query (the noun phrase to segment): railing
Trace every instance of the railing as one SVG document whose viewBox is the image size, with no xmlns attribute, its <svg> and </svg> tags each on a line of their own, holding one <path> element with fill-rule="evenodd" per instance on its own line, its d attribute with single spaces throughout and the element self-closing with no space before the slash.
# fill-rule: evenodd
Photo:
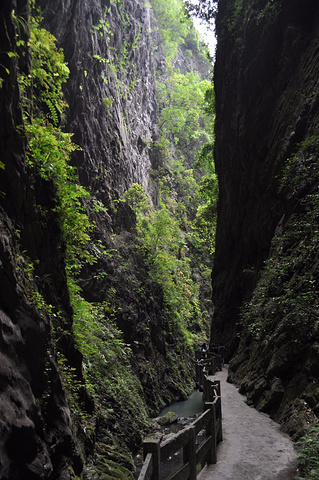
<svg viewBox="0 0 319 480">
<path fill-rule="evenodd" d="M 205 379 L 208 375 L 215 375 L 216 371 L 222 371 L 222 363 L 221 356 L 209 353 L 202 354 L 201 352 L 196 352 L 196 360 L 195 364 L 196 374 L 196 384 L 199 389 L 203 390 L 204 401 L 209 401 L 210 397 L 210 393 L 206 391 L 209 385 Z M 220 396 L 220 390 L 218 395 Z"/>
<path fill-rule="evenodd" d="M 196 364 L 197 366 L 198 361 L 203 360 L 209 360 L 206 364 L 210 369 L 210 374 L 213 375 L 217 372 L 215 371 L 221 371 L 222 369 L 222 359 L 221 355 L 215 354 L 210 352 L 206 352 L 196 351 L 195 354 L 195 358 L 197 362 Z"/>
<path fill-rule="evenodd" d="M 197 382 L 203 390 L 204 404 L 205 411 L 192 423 L 176 434 L 161 441 L 157 439 L 151 439 L 144 441 L 143 445 L 144 455 L 144 463 L 141 471 L 138 480 L 161 480 L 161 462 L 166 460 L 179 450 L 183 449 L 183 465 L 166 480 L 195 480 L 198 473 L 206 463 L 216 463 L 217 459 L 217 445 L 222 439 L 222 419 L 220 389 L 220 382 L 209 379 L 208 376 L 214 367 L 215 360 L 211 357 L 206 359 L 196 360 L 196 375 L 198 374 Z M 204 428 L 206 431 L 206 436 L 201 442 L 197 436 Z"/>
</svg>

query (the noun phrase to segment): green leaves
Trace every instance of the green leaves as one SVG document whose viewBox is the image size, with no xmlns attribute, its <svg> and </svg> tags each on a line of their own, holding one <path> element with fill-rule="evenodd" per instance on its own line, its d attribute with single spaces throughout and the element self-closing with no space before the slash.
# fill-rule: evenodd
<svg viewBox="0 0 319 480">
<path fill-rule="evenodd" d="M 299 476 L 297 477 L 301 480 L 314 480 L 318 479 L 319 475 L 319 429 L 318 425 L 308 429 L 307 434 L 298 441 L 298 446 L 302 448 L 299 454 L 298 470 Z"/>
<path fill-rule="evenodd" d="M 188 29 L 193 22 L 185 15 L 185 10 L 181 1 L 179 0 L 149 0 L 154 10 L 155 15 L 159 25 L 166 57 L 167 63 L 170 64 L 172 60 L 178 52 L 178 46 L 182 43 L 184 43 L 184 39 L 187 35 Z M 182 17 L 184 21 L 181 21 Z"/>
<path fill-rule="evenodd" d="M 157 82 L 157 93 L 162 108 L 160 113 L 159 124 L 164 135 L 174 135 L 174 143 L 182 149 L 189 148 L 190 142 L 197 139 L 205 139 L 205 141 L 210 141 L 211 120 L 205 114 L 203 109 L 206 90 L 210 87 L 210 82 L 206 80 L 201 81 L 198 75 L 192 72 L 185 74 L 175 72 L 163 82 Z M 196 148 L 199 149 L 199 144 Z"/>
<path fill-rule="evenodd" d="M 70 156 L 72 152 L 79 149 L 78 145 L 73 144 L 71 139 L 72 134 L 62 132 L 60 129 L 49 124 L 44 125 L 41 119 L 34 118 L 33 123 L 26 126 L 29 141 L 28 146 L 29 150 L 28 157 L 29 165 L 37 169 L 42 178 L 46 180 L 52 180 L 56 187 L 57 204 L 54 210 L 57 214 L 63 237 L 67 247 L 66 254 L 67 268 L 70 273 L 74 274 L 78 271 L 81 260 L 87 261 L 91 263 L 95 261 L 94 257 L 89 253 L 87 249 L 90 239 L 89 233 L 93 227 L 90 222 L 82 204 L 82 199 L 89 196 L 87 191 L 81 186 L 77 184 L 77 178 L 75 168 L 69 165 Z"/>
<path fill-rule="evenodd" d="M 162 151 L 170 151 L 170 145 L 169 138 L 187 157 L 188 161 L 193 162 L 193 169 L 187 169 L 181 156 L 181 162 L 172 155 L 166 155 L 166 162 L 170 167 L 175 180 L 177 194 L 187 208 L 189 215 L 192 209 L 197 212 L 193 222 L 194 236 L 196 229 L 197 241 L 205 242 L 210 252 L 214 251 L 216 220 L 216 208 L 218 192 L 218 181 L 214 172 L 212 127 L 214 119 L 215 106 L 214 101 L 214 89 L 209 81 L 201 81 L 198 75 L 194 73 L 182 74 L 175 72 L 163 82 L 157 84 L 158 96 L 162 106 L 159 122 L 163 135 L 158 144 Z M 201 148 L 203 141 L 207 143 Z M 163 181 L 161 187 L 163 192 Z"/>
<path fill-rule="evenodd" d="M 193 323 L 203 321 L 199 298 L 199 286 L 191 278 L 192 274 L 186 236 L 180 225 L 179 215 L 183 215 L 183 204 L 175 202 L 169 195 L 169 190 L 165 195 L 165 199 L 160 200 L 160 204 L 156 209 L 151 205 L 141 185 L 135 184 L 124 194 L 123 198 L 134 210 L 137 216 L 137 231 L 139 239 L 143 247 L 140 251 L 145 257 L 152 279 L 161 285 L 164 295 L 165 312 L 169 323 L 169 330 L 175 333 L 177 338 L 181 339 L 185 345 L 192 346 L 193 342 L 196 342 L 197 336 L 193 331 Z"/>
<path fill-rule="evenodd" d="M 156 93 L 160 111 L 158 123 L 160 131 L 159 138 L 153 148 L 154 167 L 151 172 L 152 185 L 158 196 L 158 205 L 154 207 L 148 203 L 143 188 L 135 184 L 126 193 L 123 198 L 137 214 L 137 232 L 153 279 L 161 285 L 164 293 L 165 310 L 171 331 L 176 332 L 176 338 L 183 338 L 183 344 L 191 345 L 196 339 L 198 334 L 204 326 L 207 315 L 205 309 L 209 302 L 210 292 L 208 268 L 204 262 L 210 262 L 210 254 L 213 250 L 216 212 L 217 181 L 213 167 L 213 146 L 214 92 L 212 85 L 208 80 L 202 80 L 197 72 L 180 73 L 179 69 L 172 67 L 174 61 L 179 62 L 178 55 L 185 51 L 185 56 L 193 59 L 202 65 L 204 70 L 209 72 L 209 62 L 203 47 L 181 0 L 151 0 L 154 15 L 158 24 L 166 60 L 166 69 L 157 73 Z M 203 143 L 208 145 L 198 159 Z M 202 176 L 204 180 L 201 186 Z"/>
<path fill-rule="evenodd" d="M 93 227 L 89 220 L 82 203 L 84 198 L 88 197 L 88 193 L 82 186 L 78 185 L 76 171 L 69 163 L 71 154 L 80 147 L 72 143 L 72 135 L 64 132 L 58 125 L 61 121 L 66 104 L 63 99 L 62 86 L 69 76 L 69 70 L 64 60 L 63 52 L 56 47 L 56 38 L 46 30 L 39 26 L 40 18 L 30 17 L 30 47 L 32 55 L 32 75 L 20 72 L 19 79 L 19 84 L 23 101 L 23 111 L 28 142 L 27 159 L 30 167 L 44 179 L 54 183 L 56 191 L 56 205 L 54 209 L 58 220 L 66 247 L 66 266 L 68 274 L 75 275 L 79 270 L 82 261 L 92 263 L 96 259 L 87 251 L 90 240 L 89 234 Z M 29 91 L 32 85 L 33 97 L 30 97 Z M 30 112 L 34 112 L 31 119 Z"/>
<path fill-rule="evenodd" d="M 109 429 L 108 417 L 114 413 L 110 407 L 116 407 L 116 415 L 127 414 L 131 421 L 129 426 L 139 437 L 145 428 L 147 413 L 141 386 L 131 368 L 129 361 L 131 353 L 114 321 L 114 307 L 108 302 L 93 304 L 83 299 L 78 282 L 78 276 L 84 263 L 94 263 L 97 258 L 112 254 L 98 241 L 94 245 L 90 238 L 94 226 L 90 221 L 86 212 L 86 202 L 96 212 L 104 212 L 104 204 L 91 198 L 88 192 L 79 184 L 76 169 L 70 163 L 71 155 L 81 148 L 72 142 L 72 135 L 63 131 L 63 122 L 66 105 L 63 99 L 62 86 L 68 77 L 68 67 L 64 61 L 63 52 L 56 48 L 55 38 L 39 26 L 39 19 L 31 19 L 30 27 L 31 31 L 30 46 L 32 54 L 32 68 L 28 74 L 21 72 L 19 81 L 24 117 L 24 125 L 19 127 L 27 138 L 27 161 L 30 177 L 36 186 L 47 186 L 51 201 L 45 202 L 45 208 L 52 208 L 49 214 L 42 209 L 43 221 L 54 219 L 59 225 L 63 241 L 60 249 L 64 256 L 70 300 L 73 312 L 73 332 L 69 328 L 69 318 L 67 329 L 62 313 L 55 310 L 54 306 L 47 305 L 44 296 L 36 291 L 28 297 L 40 312 L 51 317 L 52 333 L 55 344 L 59 369 L 68 398 L 73 417 L 84 426 L 91 428 L 88 412 L 83 403 L 84 387 L 95 400 L 94 414 L 98 414 Z M 79 371 L 70 367 L 64 347 L 59 340 L 67 335 L 74 335 L 76 345 L 83 356 L 83 371 L 79 382 Z M 103 102 L 106 109 L 111 109 L 113 99 L 107 99 Z M 101 269 L 96 278 L 102 279 L 108 274 Z M 0 161 L 0 169 L 5 166 Z"/>
<path fill-rule="evenodd" d="M 69 68 L 65 62 L 62 50 L 56 47 L 56 38 L 39 25 L 41 19 L 37 17 L 30 17 L 30 46 L 32 53 L 32 78 L 21 72 L 19 82 L 21 91 L 26 95 L 28 88 L 32 85 L 34 94 L 31 100 L 35 111 L 35 115 L 43 117 L 55 126 L 59 124 L 66 105 L 63 100 L 62 91 L 62 86 L 67 80 L 69 76 Z M 27 116 L 27 109 L 25 109 L 25 116 Z"/>
<path fill-rule="evenodd" d="M 135 213 L 139 214 L 143 211 L 147 211 L 150 206 L 150 202 L 148 198 L 143 189 L 142 185 L 133 182 L 132 186 L 125 192 L 122 198 L 122 201 L 126 202 L 132 209 Z"/>
</svg>

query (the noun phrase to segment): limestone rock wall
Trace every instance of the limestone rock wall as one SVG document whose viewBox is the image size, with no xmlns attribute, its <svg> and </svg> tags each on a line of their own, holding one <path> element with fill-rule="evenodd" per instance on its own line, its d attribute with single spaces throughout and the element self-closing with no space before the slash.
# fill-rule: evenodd
<svg viewBox="0 0 319 480">
<path fill-rule="evenodd" d="M 81 146 L 83 152 L 78 152 L 74 160 L 79 172 L 81 183 L 91 188 L 95 195 L 108 206 L 114 197 L 121 195 L 134 181 L 146 187 L 149 176 L 150 162 L 147 145 L 152 141 L 157 108 L 155 96 L 155 88 L 150 31 L 151 24 L 150 11 L 145 8 L 143 1 L 125 0 L 121 2 L 98 0 L 89 1 L 83 0 L 66 1 L 65 0 L 40 2 L 44 16 L 44 24 L 56 37 L 65 54 L 70 70 L 70 77 L 65 92 L 66 100 L 69 105 L 68 120 L 68 130 L 74 132 L 74 142 Z"/>
<path fill-rule="evenodd" d="M 238 311 L 244 300 L 249 298 L 258 277 L 258 273 L 269 253 L 271 239 L 277 224 L 285 210 L 284 199 L 279 196 L 276 177 L 295 145 L 316 129 L 316 54 L 316 3 L 309 1 L 305 3 L 293 2 L 274 2 L 274 7 L 267 9 L 267 2 L 241 2 L 242 7 L 236 15 L 233 2 L 221 1 L 217 23 L 218 45 L 215 70 L 216 108 L 216 167 L 220 184 L 216 255 L 213 274 L 214 296 L 216 306 L 215 323 L 216 335 L 222 334 L 226 340 L 234 337 L 235 327 Z"/>
<path fill-rule="evenodd" d="M 11 15 L 13 8 L 18 16 L 27 15 L 27 8 L 23 2 L 18 7 L 13 0 L 1 3 L 0 11 L 1 77 L 3 81 L 0 91 L 0 158 L 5 167 L 0 172 L 0 413 L 0 478 L 13 480 L 42 478 L 55 479 L 69 478 L 70 469 L 79 474 L 82 467 L 82 461 L 73 432 L 70 412 L 57 367 L 57 361 L 54 351 L 49 318 L 42 309 L 41 299 L 57 306 L 64 318 L 66 332 L 70 330 L 70 309 L 65 279 L 60 232 L 52 214 L 40 215 L 40 210 L 44 211 L 51 206 L 53 195 L 52 185 L 38 180 L 30 183 L 25 162 L 25 144 L 23 136 L 17 127 L 22 125 L 22 117 L 17 79 L 17 67 L 18 57 L 8 56 L 6 52 L 16 52 L 16 39 Z M 68 352 L 77 358 L 72 341 L 64 339 L 66 356 Z M 27 55 L 20 59 L 21 68 L 27 69 L 29 60 Z"/>
<path fill-rule="evenodd" d="M 13 10 L 25 27 L 24 36 L 27 42 L 28 9 L 26 0 L 8 0 L 0 5 L 0 323 L 0 478 L 9 480 L 46 478 L 51 479 L 69 479 L 82 475 L 84 463 L 98 457 L 103 475 L 109 469 L 104 464 L 108 459 L 113 467 L 118 460 L 128 476 L 133 474 L 130 455 L 126 449 L 136 447 L 143 433 L 130 420 L 130 411 L 123 420 L 121 405 L 109 420 L 93 414 L 91 428 L 87 431 L 72 422 L 66 383 L 62 381 L 63 362 L 67 362 L 77 380 L 82 381 L 82 361 L 80 353 L 75 349 L 72 333 L 72 312 L 69 301 L 64 260 L 65 247 L 53 209 L 56 205 L 54 186 L 28 171 L 25 140 L 17 79 L 18 67 L 28 74 L 31 64 L 28 49 L 16 55 L 16 38 L 11 15 Z M 175 399 L 191 387 L 193 367 L 187 355 L 182 369 L 173 373 L 168 357 L 169 345 L 175 351 L 175 340 L 164 312 L 163 293 L 160 286 L 149 274 L 149 267 L 140 255 L 132 233 L 135 225 L 134 212 L 117 200 L 134 181 L 148 188 L 152 158 L 149 146 L 157 137 L 156 121 L 157 117 L 154 71 L 164 67 L 164 59 L 159 47 L 156 55 L 152 56 L 152 45 L 159 41 L 159 32 L 151 34 L 152 20 L 149 9 L 143 0 L 41 0 L 36 4 L 42 7 L 44 27 L 56 36 L 70 68 L 70 77 L 65 87 L 65 98 L 69 106 L 65 126 L 82 150 L 74 152 L 72 160 L 78 171 L 80 183 L 89 189 L 93 198 L 101 201 L 103 208 L 97 212 L 88 205 L 88 213 L 97 226 L 92 236 L 111 252 L 92 267 L 86 266 L 81 273 L 81 285 L 85 299 L 92 302 L 109 302 L 116 313 L 112 318 L 123 332 L 124 341 L 133 348 L 132 367 L 143 388 L 143 400 L 151 412 L 158 411 L 167 401 Z M 82 387 L 80 399 L 88 416 L 94 411 L 93 402 Z M 181 51 L 176 68 L 192 68 L 202 61 L 185 62 Z M 59 312 L 58 333 L 51 323 L 52 312 Z M 202 68 L 208 72 L 204 61 Z"/>
<path fill-rule="evenodd" d="M 158 154 L 151 149 L 158 136 L 157 119 L 159 115 L 155 89 L 155 71 L 165 76 L 165 57 L 161 44 L 161 33 L 149 5 L 142 0 L 107 1 L 103 0 L 39 1 L 43 11 L 44 26 L 54 34 L 63 50 L 70 69 L 70 77 L 65 87 L 65 96 L 69 106 L 67 117 L 67 130 L 74 133 L 73 139 L 83 150 L 74 154 L 74 163 L 77 167 L 80 183 L 89 189 L 93 196 L 102 202 L 105 211 L 96 212 L 89 210 L 90 217 L 95 223 L 94 237 L 113 253 L 99 261 L 92 267 L 86 266 L 81 273 L 81 286 L 86 300 L 96 302 L 111 301 L 116 322 L 134 353 L 133 367 L 142 383 L 146 400 L 154 413 L 173 396 L 179 395 L 186 377 L 190 378 L 190 369 L 181 374 L 181 382 L 177 384 L 168 363 L 166 344 L 174 344 L 173 334 L 169 332 L 169 322 L 165 315 L 162 289 L 150 274 L 150 269 L 136 247 L 134 234 L 135 214 L 124 204 L 117 199 L 135 182 L 142 184 L 156 205 L 157 187 L 151 183 L 150 168 L 157 168 Z M 196 49 L 191 43 L 181 47 L 173 66 L 183 72 L 198 70 L 203 78 L 209 78 L 209 63 L 204 55 L 187 55 L 186 49 Z"/>
<path fill-rule="evenodd" d="M 298 334 L 293 320 L 287 320 L 288 310 L 295 311 L 294 319 L 301 313 L 283 296 L 291 289 L 295 289 L 295 295 L 304 295 L 308 290 L 301 282 L 287 283 L 310 272 L 307 258 L 296 260 L 308 234 L 305 229 L 299 229 L 296 221 L 297 215 L 304 217 L 311 208 L 307 194 L 314 193 L 316 173 L 313 169 L 305 181 L 300 173 L 287 183 L 283 172 L 288 159 L 300 154 L 300 144 L 311 143 L 318 134 L 319 120 L 318 49 L 319 11 L 317 2 L 312 0 L 244 1 L 220 0 L 217 22 L 218 43 L 215 70 L 216 112 L 216 167 L 220 184 L 216 253 L 213 271 L 213 291 L 215 311 L 212 329 L 212 340 L 226 342 L 230 359 L 238 347 L 238 332 L 242 337 L 238 353 L 231 363 L 232 378 L 239 382 L 252 403 L 282 420 L 294 401 L 298 399 L 301 410 L 306 411 L 305 398 L 314 409 L 318 401 L 309 394 L 311 383 L 316 390 L 317 380 L 314 356 L 306 353 L 316 345 L 316 328 L 314 323 L 301 322 Z M 240 320 L 240 313 L 245 305 L 247 323 L 262 326 L 258 332 L 248 333 Z M 294 251 L 294 264 L 288 271 L 282 256 Z M 301 155 L 318 163 L 318 152 L 313 149 Z M 308 314 L 316 316 L 315 296 L 310 298 Z M 261 285 L 268 285 L 262 292 L 264 300 L 257 305 L 256 292 L 260 292 Z M 310 242 L 309 247 L 315 265 L 317 260 L 316 245 Z M 281 243 L 288 232 L 294 232 L 295 238 L 286 244 Z M 284 312 L 281 307 L 285 300 L 289 305 Z M 302 368 L 303 372 L 303 382 L 299 375 Z M 305 326 L 305 335 L 300 333 Z"/>
</svg>

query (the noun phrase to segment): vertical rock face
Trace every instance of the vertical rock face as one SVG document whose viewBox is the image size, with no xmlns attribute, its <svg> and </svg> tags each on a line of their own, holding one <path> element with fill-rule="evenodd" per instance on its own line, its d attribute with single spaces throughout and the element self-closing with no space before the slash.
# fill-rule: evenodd
<svg viewBox="0 0 319 480">
<path fill-rule="evenodd" d="M 172 377 L 167 358 L 166 343 L 175 344 L 172 333 L 164 337 L 165 329 L 169 330 L 164 311 L 163 291 L 150 274 L 150 269 L 142 255 L 138 254 L 132 233 L 135 222 L 135 214 L 118 198 L 134 183 L 140 183 L 151 196 L 156 197 L 156 187 L 150 186 L 150 169 L 157 166 L 156 152 L 152 153 L 150 145 L 157 140 L 158 133 L 156 124 L 158 116 L 154 72 L 159 71 L 164 75 L 166 66 L 164 53 L 160 47 L 161 35 L 147 4 L 142 0 L 107 1 L 103 0 L 84 0 L 62 1 L 40 1 L 44 17 L 43 24 L 57 39 L 70 69 L 70 77 L 65 88 L 65 96 L 69 107 L 67 115 L 67 130 L 74 133 L 73 139 L 83 150 L 74 153 L 73 161 L 77 168 L 81 185 L 89 188 L 92 195 L 102 202 L 105 211 L 89 212 L 95 223 L 95 237 L 112 252 L 107 258 L 100 259 L 93 269 L 89 267 L 82 270 L 81 285 L 85 299 L 94 302 L 111 301 L 116 322 L 134 353 L 135 361 L 133 367 L 141 382 L 150 407 L 156 411 L 172 394 L 177 395 L 180 387 Z M 208 76 L 209 64 L 205 58 L 186 54 L 194 45 L 189 44 L 181 48 L 174 67 L 184 72 L 198 69 L 204 78 Z M 184 371 L 180 378 L 188 377 L 190 372 Z"/>
<path fill-rule="evenodd" d="M 244 300 L 249 298 L 258 277 L 258 273 L 269 253 L 271 239 L 277 224 L 285 211 L 284 200 L 278 195 L 277 175 L 296 144 L 315 131 L 316 124 L 313 118 L 316 113 L 316 52 L 317 10 L 315 2 L 273 2 L 273 7 L 267 9 L 267 2 L 245 2 L 236 14 L 234 2 L 221 2 L 217 21 L 218 45 L 215 72 L 216 110 L 216 164 L 220 185 L 216 255 L 213 277 L 216 311 L 214 323 L 217 335 L 221 335 L 228 340 L 234 337 L 239 310 Z"/>
<path fill-rule="evenodd" d="M 70 77 L 65 94 L 69 105 L 68 122 L 69 130 L 74 132 L 74 142 L 81 146 L 83 152 L 78 152 L 75 163 L 78 168 L 81 183 L 92 188 L 95 194 L 108 205 L 112 196 L 121 195 L 134 181 L 146 187 L 150 166 L 147 143 L 152 140 L 156 114 L 155 84 L 149 32 L 150 26 L 150 12 L 146 9 L 143 0 L 116 2 L 96 0 L 55 1 L 41 2 L 46 26 L 56 37 L 65 54 L 70 70 Z"/>
<path fill-rule="evenodd" d="M 52 185 L 29 181 L 25 164 L 25 143 L 17 127 L 22 125 L 22 117 L 17 79 L 17 57 L 9 55 L 5 52 L 16 52 L 16 37 L 11 15 L 13 10 L 19 15 L 25 15 L 27 10 L 23 4 L 18 9 L 15 2 L 9 1 L 1 4 L 0 27 L 1 52 L 0 56 L 2 87 L 0 91 L 0 156 L 5 168 L 0 171 L 0 478 L 16 480 L 42 478 L 69 478 L 68 471 L 70 466 L 78 473 L 81 469 L 81 460 L 77 453 L 72 431 L 70 413 L 57 369 L 50 331 L 49 319 L 41 308 L 41 297 L 49 303 L 57 304 L 66 317 L 70 313 L 62 256 L 59 250 L 60 242 L 60 232 L 52 216 L 40 215 L 39 211 L 49 207 L 52 196 Z M 20 59 L 20 68 L 28 68 L 28 55 Z M 34 278 L 39 279 L 38 286 Z"/>
<path fill-rule="evenodd" d="M 105 1 L 74 0 L 69 2 L 52 0 L 41 2 L 45 26 L 57 39 L 70 69 L 70 77 L 65 88 L 65 97 L 69 107 L 67 117 L 67 130 L 74 133 L 73 139 L 82 149 L 73 156 L 80 182 L 107 208 L 102 212 L 91 214 L 96 226 L 94 234 L 106 247 L 115 253 L 99 261 L 93 268 L 82 269 L 81 284 L 86 299 L 95 302 L 110 301 L 115 312 L 116 323 L 123 333 L 125 341 L 133 347 L 135 356 L 134 369 L 141 380 L 150 405 L 157 410 L 160 399 L 159 391 L 162 385 L 171 383 L 162 355 L 166 354 L 162 325 L 163 319 L 163 294 L 160 287 L 148 277 L 148 268 L 135 250 L 131 233 L 127 233 L 135 226 L 135 214 L 124 204 L 116 201 L 134 183 L 139 183 L 148 191 L 151 164 L 150 145 L 156 138 L 157 109 L 154 72 L 156 61 L 159 66 L 165 59 L 160 53 L 153 59 L 150 12 L 143 0 Z M 150 361 L 158 371 L 158 377 L 153 382 L 146 365 Z M 104 273 L 99 280 L 96 271 Z M 130 264 L 130 268 L 124 268 L 123 263 Z"/>
<path fill-rule="evenodd" d="M 125 412 L 127 421 L 122 419 L 123 405 L 112 405 L 113 398 L 110 392 L 102 392 L 104 409 L 115 412 L 108 417 L 94 411 L 88 431 L 74 425 L 70 411 L 72 382 L 82 380 L 82 359 L 73 342 L 72 321 L 64 263 L 65 247 L 54 210 L 57 205 L 55 186 L 48 179 L 44 180 L 26 161 L 27 143 L 25 138 L 17 78 L 19 70 L 30 75 L 31 59 L 28 50 L 28 0 L 7 0 L 0 8 L 0 338 L 0 478 L 9 480 L 50 479 L 71 479 L 82 474 L 83 464 L 88 458 L 98 464 L 96 474 L 111 478 L 131 478 L 133 466 L 126 449 L 136 447 L 146 423 L 146 406 L 144 422 L 133 418 L 132 410 Z M 170 354 L 175 351 L 175 339 L 166 319 L 162 288 L 149 274 L 149 266 L 141 254 L 132 234 L 136 217 L 127 205 L 117 200 L 134 181 L 148 188 L 150 165 L 158 160 L 150 155 L 149 144 L 157 138 L 156 121 L 158 116 L 155 89 L 154 70 L 164 68 L 164 58 L 159 48 L 153 59 L 150 29 L 152 21 L 146 2 L 139 0 L 41 0 L 36 4 L 42 6 L 44 27 L 56 36 L 70 68 L 70 78 L 65 88 L 65 98 L 69 106 L 63 125 L 74 134 L 73 139 L 82 149 L 71 158 L 79 174 L 80 183 L 90 189 L 92 199 L 101 201 L 102 208 L 94 210 L 91 203 L 87 210 L 96 224 L 93 240 L 104 247 L 109 255 L 99 256 L 94 271 L 88 266 L 83 267 L 80 281 L 86 301 L 112 304 L 112 319 L 123 332 L 123 343 L 131 344 L 132 363 L 142 407 L 148 402 L 149 411 L 159 410 L 165 402 L 183 393 L 192 380 L 192 364 L 187 355 L 182 369 L 172 368 Z M 180 51 L 178 66 L 183 72 L 197 64 L 207 73 L 207 62 L 188 59 L 188 64 Z M 82 384 L 78 394 L 86 414 L 90 415 L 95 408 Z M 18 47 L 12 12 L 21 22 L 25 46 Z M 74 373 L 64 377 L 65 371 Z"/>
<path fill-rule="evenodd" d="M 307 323 L 305 337 L 295 331 L 294 321 L 287 321 L 288 310 L 294 308 L 291 304 L 284 312 L 275 305 L 282 305 L 284 292 L 295 287 L 295 295 L 305 294 L 306 288 L 301 282 L 287 284 L 299 275 L 300 280 L 310 267 L 307 259 L 303 259 L 303 267 L 287 267 L 283 259 L 288 250 L 288 244 L 281 243 L 289 231 L 296 235 L 294 242 L 289 239 L 289 251 L 294 251 L 297 259 L 307 234 L 306 229 L 298 232 L 297 215 L 309 211 L 307 194 L 316 194 L 316 171 L 309 168 L 308 180 L 303 180 L 300 172 L 289 183 L 283 169 L 289 159 L 303 158 L 306 166 L 308 161 L 318 162 L 318 153 L 313 146 L 319 127 L 318 43 L 319 21 L 319 8 L 317 1 L 226 1 L 220 0 L 217 24 L 218 44 L 215 71 L 216 112 L 216 168 L 218 173 L 220 190 L 216 252 L 213 276 L 215 311 L 212 334 L 214 340 L 227 342 L 230 357 L 238 345 L 237 337 L 240 311 L 254 294 L 252 305 L 259 306 L 254 309 L 248 306 L 247 315 L 250 333 L 256 326 L 256 317 L 260 318 L 258 334 L 246 333 L 240 344 L 239 353 L 232 362 L 233 377 L 242 382 L 243 390 L 258 407 L 282 419 L 285 409 L 297 398 L 303 398 L 309 382 L 318 383 L 313 362 L 306 353 L 316 343 L 316 328 L 313 323 L 302 322 L 303 328 Z M 312 371 L 305 369 L 303 386 L 296 377 L 297 369 L 304 368 L 295 364 L 296 354 L 303 365 L 311 366 Z M 257 294 L 260 290 L 263 284 L 263 308 L 257 301 Z M 316 248 L 314 243 L 308 247 L 312 252 L 312 261 L 316 262 Z M 314 406 L 319 400 L 313 397 L 310 403 Z M 273 314 L 271 327 L 266 323 Z M 317 316 L 314 303 L 312 315 Z M 301 313 L 296 309 L 295 318 Z M 310 143 L 312 148 L 305 150 Z"/>
</svg>

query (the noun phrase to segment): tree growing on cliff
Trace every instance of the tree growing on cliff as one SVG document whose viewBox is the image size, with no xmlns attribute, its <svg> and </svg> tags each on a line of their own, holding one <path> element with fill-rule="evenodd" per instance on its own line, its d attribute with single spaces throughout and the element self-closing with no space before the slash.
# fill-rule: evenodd
<svg viewBox="0 0 319 480">
<path fill-rule="evenodd" d="M 158 122 L 163 137 L 167 136 L 173 144 L 179 149 L 181 153 L 191 161 L 195 159 L 201 144 L 211 140 L 211 123 L 209 118 L 205 113 L 203 108 L 206 90 L 211 86 L 209 80 L 201 80 L 199 76 L 196 72 L 191 72 L 183 74 L 174 71 L 171 75 L 167 77 L 162 81 L 157 81 L 157 95 L 160 105 L 161 112 Z"/>
<path fill-rule="evenodd" d="M 186 16 L 182 0 L 176 0 L 168 5 L 166 0 L 153 0 L 152 4 L 157 23 L 162 27 L 160 31 L 166 56 L 166 70 L 157 73 L 156 89 L 160 112 L 158 121 L 159 137 L 152 147 L 153 156 L 157 159 L 151 173 L 151 184 L 158 194 L 153 206 L 149 203 L 146 209 L 146 196 L 141 185 L 134 184 L 123 196 L 123 200 L 133 208 L 137 217 L 137 227 L 138 237 L 143 246 L 152 277 L 163 288 L 166 317 L 171 328 L 175 329 L 177 342 L 183 341 L 190 345 L 200 342 L 199 336 L 208 329 L 208 322 L 210 306 L 210 287 L 209 272 L 210 254 L 213 250 L 214 232 L 214 221 L 208 217 L 215 218 L 214 205 L 216 198 L 216 177 L 209 177 L 213 163 L 210 155 L 200 154 L 203 143 L 212 144 L 213 140 L 212 130 L 213 92 L 210 81 L 202 78 L 197 71 L 182 73 L 171 68 L 177 53 L 181 54 L 181 45 L 194 48 L 194 52 L 206 52 L 196 37 L 191 35 L 192 21 Z M 167 17 L 169 17 L 168 24 L 175 24 L 182 17 L 182 24 L 178 28 L 179 36 L 174 37 L 174 50 L 165 29 Z M 208 201 L 209 194 L 215 193 Z M 209 64 L 209 59 L 205 56 L 205 61 Z M 205 179 L 201 186 L 201 178 Z"/>
</svg>

